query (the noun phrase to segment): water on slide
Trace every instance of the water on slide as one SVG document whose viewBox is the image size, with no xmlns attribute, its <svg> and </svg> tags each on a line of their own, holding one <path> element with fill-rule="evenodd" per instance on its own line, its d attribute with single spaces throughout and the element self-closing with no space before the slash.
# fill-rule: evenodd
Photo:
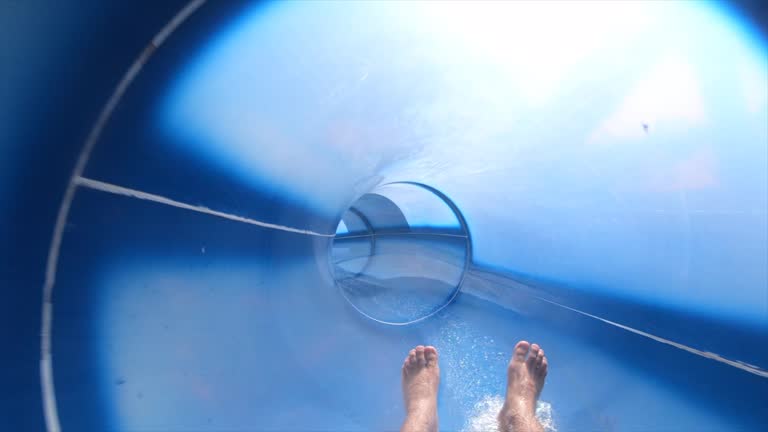
<svg viewBox="0 0 768 432">
<path fill-rule="evenodd" d="M 767 277 L 768 97 L 765 43 L 722 6 L 690 2 L 439 3 L 293 2 L 250 5 L 193 2 L 141 58 L 114 108 L 76 176 L 54 268 L 51 362 L 43 377 L 48 427 L 75 430 L 395 430 L 402 419 L 399 367 L 406 352 L 416 344 L 434 344 L 441 354 L 440 422 L 442 430 L 488 430 L 503 395 L 506 364 L 515 341 L 524 338 L 544 345 L 551 367 L 539 412 L 550 430 L 686 430 L 709 431 L 760 430 L 768 421 Z"/>
</svg>

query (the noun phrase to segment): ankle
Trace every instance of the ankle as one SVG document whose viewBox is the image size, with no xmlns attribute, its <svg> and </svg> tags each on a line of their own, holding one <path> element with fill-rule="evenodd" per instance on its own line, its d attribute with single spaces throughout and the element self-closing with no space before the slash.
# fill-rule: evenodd
<svg viewBox="0 0 768 432">
<path fill-rule="evenodd" d="M 415 411 L 409 411 L 406 416 L 402 427 L 401 428 L 401 432 L 437 432 L 438 420 L 436 412 L 430 412 L 426 410 L 417 410 Z"/>
<path fill-rule="evenodd" d="M 498 416 L 498 420 L 502 431 L 506 432 L 511 430 L 518 431 L 535 431 L 540 430 L 540 425 L 535 415 L 535 409 L 530 404 L 522 402 L 505 402 Z"/>
<path fill-rule="evenodd" d="M 535 417 L 535 410 L 536 402 L 532 402 L 524 399 L 506 399 L 500 412 L 510 416 L 528 418 L 526 417 Z"/>
</svg>

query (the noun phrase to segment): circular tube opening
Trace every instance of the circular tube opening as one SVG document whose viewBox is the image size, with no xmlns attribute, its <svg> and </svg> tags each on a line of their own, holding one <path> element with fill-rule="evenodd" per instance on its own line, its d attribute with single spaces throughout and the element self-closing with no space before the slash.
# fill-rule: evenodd
<svg viewBox="0 0 768 432">
<path fill-rule="evenodd" d="M 471 259 L 471 241 L 465 220 L 456 207 L 444 194 L 428 186 L 416 183 L 399 182 L 383 185 L 359 198 L 343 215 L 332 244 L 330 259 L 335 281 L 344 297 L 362 314 L 378 322 L 396 325 L 408 324 L 427 318 L 447 306 L 457 295 Z"/>
</svg>

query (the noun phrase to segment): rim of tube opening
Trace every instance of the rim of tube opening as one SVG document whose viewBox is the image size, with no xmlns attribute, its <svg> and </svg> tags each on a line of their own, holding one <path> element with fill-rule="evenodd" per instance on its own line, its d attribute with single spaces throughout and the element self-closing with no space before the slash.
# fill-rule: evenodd
<svg viewBox="0 0 768 432">
<path fill-rule="evenodd" d="M 420 182 L 403 180 L 404 181 L 393 181 L 379 184 L 370 190 L 355 197 L 340 216 L 335 226 L 341 222 L 344 214 L 356 202 L 364 195 L 374 193 L 376 189 L 391 185 L 408 185 L 424 189 L 433 194 L 449 207 L 458 220 L 459 226 L 465 234 L 466 253 L 461 275 L 459 280 L 446 301 L 436 309 L 425 315 L 410 321 L 400 322 L 388 321 L 371 316 L 356 305 L 346 294 L 336 278 L 332 260 L 332 249 L 336 236 L 332 238 L 328 245 L 328 260 L 329 270 L 334 282 L 334 284 L 348 304 L 363 316 L 377 323 L 394 326 L 404 326 L 414 324 L 425 320 L 437 314 L 453 303 L 460 292 L 472 262 L 473 257 L 471 233 L 467 222 L 457 205 L 445 194 L 436 188 Z"/>
</svg>

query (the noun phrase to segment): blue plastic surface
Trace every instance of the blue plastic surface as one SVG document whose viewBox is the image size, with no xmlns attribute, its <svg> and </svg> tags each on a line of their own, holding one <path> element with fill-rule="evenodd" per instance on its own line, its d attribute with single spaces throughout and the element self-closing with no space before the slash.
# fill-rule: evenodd
<svg viewBox="0 0 768 432">
<path fill-rule="evenodd" d="M 443 430 L 471 430 L 504 391 L 506 361 L 517 339 L 533 340 L 545 346 L 552 368 L 541 400 L 551 404 L 556 430 L 761 430 L 768 421 L 768 111 L 768 64 L 765 42 L 720 6 L 694 3 L 352 3 L 296 2 L 237 7 L 210 2 L 196 11 L 155 50 L 117 104 L 89 156 L 67 213 L 57 257 L 50 338 L 54 392 L 42 394 L 48 423 L 64 430 L 395 430 L 402 419 L 399 367 L 406 352 L 416 344 L 435 344 L 441 356 L 440 422 Z M 359 306 L 349 299 L 370 287 L 340 286 L 339 253 L 368 258 L 344 269 L 346 278 L 373 277 L 387 291 L 386 306 L 402 313 L 372 320 L 359 311 L 381 312 L 380 303 Z M 433 196 L 380 192 L 391 182 L 417 182 L 445 195 L 457 213 Z M 369 201 L 367 221 L 344 216 L 350 207 L 377 190 L 394 204 Z M 393 235 L 375 247 L 352 237 L 378 231 Z"/>
</svg>

